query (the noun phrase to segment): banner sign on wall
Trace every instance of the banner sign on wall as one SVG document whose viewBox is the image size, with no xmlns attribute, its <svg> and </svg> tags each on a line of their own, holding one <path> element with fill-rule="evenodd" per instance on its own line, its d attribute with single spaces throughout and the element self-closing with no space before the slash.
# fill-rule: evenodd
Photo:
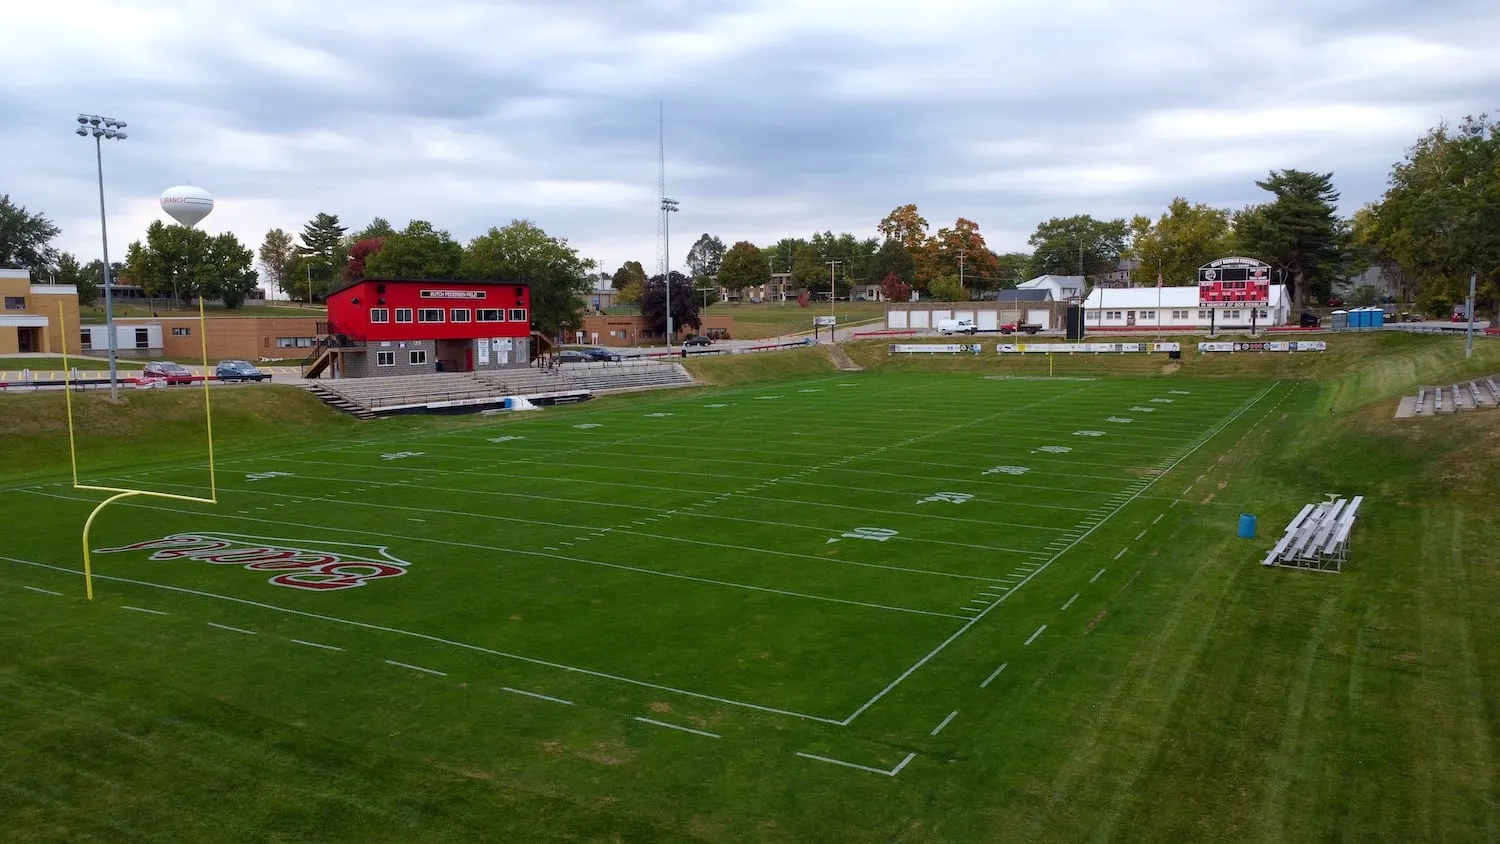
<svg viewBox="0 0 1500 844">
<path fill-rule="evenodd" d="M 1181 350 L 1181 344 L 1174 342 L 1162 343 L 1048 343 L 998 344 L 997 349 L 999 354 L 1018 353 L 1037 353 L 1052 354 L 1075 353 L 1116 353 L 1169 352 Z"/>
<path fill-rule="evenodd" d="M 1198 352 L 1262 352 L 1266 351 L 1283 352 L 1327 351 L 1327 341 L 1254 341 L 1252 342 L 1202 342 L 1198 344 Z"/>
<path fill-rule="evenodd" d="M 888 352 L 892 354 L 903 353 L 969 353 L 978 354 L 982 349 L 981 344 L 890 344 Z"/>
</svg>

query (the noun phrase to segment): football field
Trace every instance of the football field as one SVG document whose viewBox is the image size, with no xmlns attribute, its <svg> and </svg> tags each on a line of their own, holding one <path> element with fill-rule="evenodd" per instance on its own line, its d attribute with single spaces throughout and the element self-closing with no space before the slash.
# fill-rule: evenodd
<svg viewBox="0 0 1500 844">
<path fill-rule="evenodd" d="M 708 739 L 746 739 L 795 723 L 806 759 L 894 774 L 921 754 L 892 738 L 937 735 L 971 706 L 995 706 L 1001 688 L 1025 681 L 1010 662 L 1049 636 L 1078 635 L 1103 590 L 1134 571 L 1193 480 L 1172 470 L 1242 418 L 1261 415 L 1286 392 L 1271 382 L 864 376 L 855 374 L 512 415 L 454 430 L 318 444 L 220 461 L 218 507 L 137 497 L 105 509 L 92 531 L 99 625 L 149 629 L 171 625 L 176 643 L 282 650 L 306 671 L 322 660 L 367 673 L 372 684 L 425 680 L 496 687 L 516 698 L 508 705 L 597 707 L 623 718 Z M 77 531 L 98 495 L 53 482 L 4 492 L 8 512 L 44 528 L 7 543 L 8 581 L 37 603 L 80 594 Z M 193 466 L 118 473 L 87 480 L 197 495 L 207 492 L 207 471 Z M 984 657 L 956 646 L 977 628 L 1006 629 L 1025 619 L 1007 644 Z"/>
</svg>

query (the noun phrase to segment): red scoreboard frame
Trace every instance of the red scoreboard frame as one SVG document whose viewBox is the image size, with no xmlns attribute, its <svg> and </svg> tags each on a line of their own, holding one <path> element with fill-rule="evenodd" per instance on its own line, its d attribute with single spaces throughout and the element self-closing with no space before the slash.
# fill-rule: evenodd
<svg viewBox="0 0 1500 844">
<path fill-rule="evenodd" d="M 1224 258 L 1199 268 L 1199 307 L 1264 307 L 1270 304 L 1271 267 L 1263 262 L 1247 258 Z"/>
</svg>

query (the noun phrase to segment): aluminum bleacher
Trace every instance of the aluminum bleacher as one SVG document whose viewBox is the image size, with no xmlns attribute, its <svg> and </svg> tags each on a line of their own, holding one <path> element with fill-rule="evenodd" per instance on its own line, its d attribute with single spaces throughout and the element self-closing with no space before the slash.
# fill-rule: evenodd
<svg viewBox="0 0 1500 844">
<path fill-rule="evenodd" d="M 1347 499 L 1330 496 L 1332 500 L 1319 504 L 1308 504 L 1290 521 L 1281 540 L 1272 548 L 1263 561 L 1263 566 L 1284 566 L 1320 571 L 1339 572 L 1347 557 L 1351 534 L 1363 501 L 1362 495 Z"/>
</svg>

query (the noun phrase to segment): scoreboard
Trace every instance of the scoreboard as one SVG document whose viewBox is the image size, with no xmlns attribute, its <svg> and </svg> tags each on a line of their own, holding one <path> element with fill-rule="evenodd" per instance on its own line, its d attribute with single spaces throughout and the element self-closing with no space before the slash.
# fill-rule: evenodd
<svg viewBox="0 0 1500 844">
<path fill-rule="evenodd" d="M 1269 306 L 1270 302 L 1271 266 L 1254 259 L 1239 257 L 1232 257 L 1213 261 L 1199 269 L 1199 307 Z"/>
</svg>

